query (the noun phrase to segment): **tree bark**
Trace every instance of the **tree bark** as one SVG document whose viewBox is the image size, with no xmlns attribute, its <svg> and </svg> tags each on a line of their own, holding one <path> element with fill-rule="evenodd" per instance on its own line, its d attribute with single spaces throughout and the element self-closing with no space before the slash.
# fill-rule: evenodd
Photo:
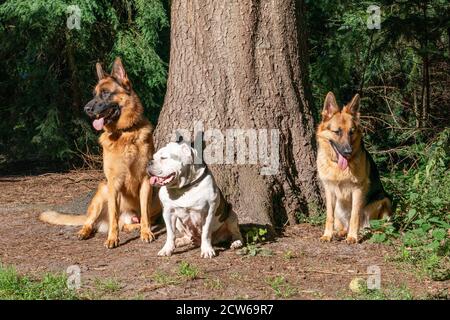
<svg viewBox="0 0 450 320">
<path fill-rule="evenodd" d="M 314 121 L 309 101 L 307 40 L 305 32 L 303 0 L 231 0 L 227 1 L 209 0 L 172 0 L 171 5 L 171 44 L 169 73 L 166 96 L 155 133 L 155 139 L 158 149 L 168 142 L 171 133 L 180 128 L 192 130 L 196 121 L 202 121 L 205 129 L 220 129 L 225 135 L 228 128 L 279 130 L 279 169 L 277 175 L 260 175 L 261 163 L 241 165 L 214 164 L 209 166 L 223 194 L 238 214 L 241 223 L 255 223 L 280 227 L 288 223 L 296 223 L 296 213 L 315 214 L 322 205 L 320 189 L 316 174 L 315 161 Z"/>
</svg>

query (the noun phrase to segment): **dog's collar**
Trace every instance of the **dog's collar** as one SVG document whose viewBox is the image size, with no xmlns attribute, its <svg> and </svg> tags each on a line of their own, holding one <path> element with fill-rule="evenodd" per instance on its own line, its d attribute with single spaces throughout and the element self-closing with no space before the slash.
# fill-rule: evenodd
<svg viewBox="0 0 450 320">
<path fill-rule="evenodd" d="M 179 190 L 183 190 L 193 186 L 194 185 L 200 182 L 208 173 L 208 169 L 205 164 L 204 166 L 204 170 L 202 174 L 198 177 L 189 183 L 185 185 L 178 189 Z"/>
</svg>

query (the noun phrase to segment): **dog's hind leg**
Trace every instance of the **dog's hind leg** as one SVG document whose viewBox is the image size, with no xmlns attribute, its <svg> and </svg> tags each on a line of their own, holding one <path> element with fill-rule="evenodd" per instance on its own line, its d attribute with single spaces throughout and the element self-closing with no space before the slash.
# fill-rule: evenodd
<svg viewBox="0 0 450 320">
<path fill-rule="evenodd" d="M 378 215 L 378 219 L 382 219 L 384 218 L 389 219 L 393 213 L 393 207 L 392 203 L 390 199 L 386 197 L 382 200 L 383 204 L 383 205 Z"/>
<path fill-rule="evenodd" d="M 80 240 L 84 240 L 90 237 L 97 223 L 98 219 L 102 213 L 106 212 L 107 206 L 107 197 L 108 191 L 107 186 L 105 182 L 101 182 L 98 187 L 97 191 L 95 195 L 91 201 L 87 210 L 87 218 L 82 228 L 78 233 L 78 237 Z"/>
<path fill-rule="evenodd" d="M 387 197 L 380 200 L 371 203 L 364 208 L 364 219 L 361 223 L 361 228 L 366 228 L 370 227 L 370 220 L 376 220 L 390 217 L 392 213 L 392 208 L 391 201 Z"/>
<path fill-rule="evenodd" d="M 196 241 L 193 241 L 193 237 L 191 233 L 183 224 L 180 219 L 176 219 L 176 230 L 183 236 L 179 237 L 176 237 L 175 242 L 175 247 L 181 247 L 189 245 L 195 243 L 198 247 L 200 244 L 200 239 L 196 239 Z"/>
<path fill-rule="evenodd" d="M 177 248 L 189 245 L 193 243 L 191 239 L 188 235 L 185 235 L 181 237 L 175 239 L 175 245 Z"/>
<path fill-rule="evenodd" d="M 140 224 L 138 223 L 134 223 L 130 224 L 123 224 L 123 226 L 121 226 L 120 230 L 126 232 L 131 233 L 129 232 L 134 232 L 136 230 L 140 230 L 141 228 Z"/>
</svg>

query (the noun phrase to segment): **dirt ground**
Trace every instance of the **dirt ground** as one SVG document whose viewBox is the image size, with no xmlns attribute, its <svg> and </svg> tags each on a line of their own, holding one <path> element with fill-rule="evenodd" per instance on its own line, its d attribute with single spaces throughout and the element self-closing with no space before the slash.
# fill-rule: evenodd
<svg viewBox="0 0 450 320">
<path fill-rule="evenodd" d="M 349 282 L 356 277 L 366 278 L 367 266 L 377 265 L 381 269 L 381 288 L 407 288 L 416 299 L 426 297 L 450 286 L 449 282 L 437 282 L 418 276 L 413 268 L 397 264 L 386 257 L 394 255 L 394 248 L 384 245 L 365 243 L 350 246 L 342 242 L 323 243 L 319 241 L 322 228 L 305 224 L 288 227 L 283 236 L 263 245 L 264 252 L 269 255 L 244 256 L 226 248 L 218 249 L 218 256 L 211 260 L 201 260 L 199 248 L 178 249 L 173 256 L 162 258 L 155 255 L 165 242 L 165 234 L 161 234 L 155 241 L 149 244 L 141 243 L 138 232 L 130 234 L 120 233 L 121 247 L 110 250 L 103 247 L 106 234 L 97 234 L 89 240 L 78 241 L 75 234 L 79 227 L 63 227 L 44 224 L 38 220 L 38 214 L 44 209 L 57 207 L 69 203 L 74 207 L 86 201 L 86 194 L 94 190 L 102 175 L 100 171 L 86 170 L 23 176 L 0 176 L 0 262 L 7 265 L 14 265 L 20 273 L 40 275 L 46 272 L 65 272 L 68 266 L 77 265 L 81 268 L 81 280 L 83 292 L 98 291 L 99 283 L 109 283 L 108 291 L 100 297 L 127 299 L 137 298 L 154 299 L 270 299 L 279 298 L 302 299 L 342 299 L 350 297 Z M 179 274 L 180 266 L 184 261 L 199 272 L 194 279 Z M 282 276 L 285 281 L 277 283 Z"/>
</svg>

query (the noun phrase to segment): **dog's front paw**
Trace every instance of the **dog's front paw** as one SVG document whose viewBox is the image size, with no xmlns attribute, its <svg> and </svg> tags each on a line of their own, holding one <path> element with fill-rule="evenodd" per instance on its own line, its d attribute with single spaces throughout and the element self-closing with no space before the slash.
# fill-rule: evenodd
<svg viewBox="0 0 450 320">
<path fill-rule="evenodd" d="M 174 250 L 174 247 L 165 245 L 158 253 L 158 256 L 171 256 Z"/>
<path fill-rule="evenodd" d="M 324 236 L 320 237 L 320 241 L 325 242 L 331 242 L 332 238 L 332 236 L 326 235 L 322 235 Z"/>
<path fill-rule="evenodd" d="M 234 241 L 233 241 L 230 247 L 230 249 L 237 249 L 242 247 L 243 245 L 242 241 L 240 240 L 236 240 Z"/>
<path fill-rule="evenodd" d="M 81 230 L 77 233 L 77 236 L 79 240 L 85 240 L 89 238 L 91 236 L 92 232 L 92 228 L 88 226 L 83 226 Z"/>
<path fill-rule="evenodd" d="M 210 246 L 202 246 L 201 249 L 201 257 L 204 258 L 214 258 L 212 257 L 216 256 L 215 250 Z"/>
<path fill-rule="evenodd" d="M 141 229 L 140 238 L 143 242 L 148 243 L 149 243 L 156 239 L 155 235 L 150 230 L 150 229 L 145 230 Z"/>
<path fill-rule="evenodd" d="M 116 238 L 109 238 L 105 241 L 104 245 L 109 249 L 112 249 L 119 246 L 119 242 L 120 242 L 118 237 Z"/>
<path fill-rule="evenodd" d="M 354 244 L 358 243 L 358 240 L 356 236 L 347 236 L 346 241 L 347 244 Z"/>
</svg>

